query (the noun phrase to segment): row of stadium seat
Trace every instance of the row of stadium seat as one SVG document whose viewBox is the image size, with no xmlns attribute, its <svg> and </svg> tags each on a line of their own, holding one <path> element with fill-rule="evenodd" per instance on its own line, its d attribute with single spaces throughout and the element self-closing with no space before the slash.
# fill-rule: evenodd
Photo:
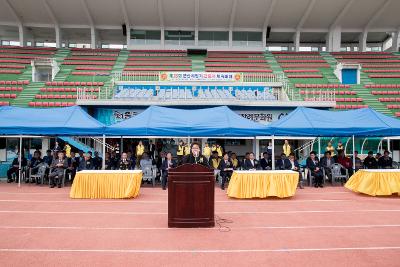
<svg viewBox="0 0 400 267">
<path fill-rule="evenodd" d="M 400 93 L 400 91 L 371 91 L 371 94 L 374 95 L 399 95 Z"/>
<path fill-rule="evenodd" d="M 317 73 L 321 71 L 317 69 L 316 69 L 284 69 L 284 72 L 287 73 Z"/>
<path fill-rule="evenodd" d="M 330 65 L 328 64 L 306 64 L 302 63 L 304 64 L 281 64 L 280 66 L 283 68 L 330 68 Z"/>
<path fill-rule="evenodd" d="M 111 71 L 112 69 L 112 67 L 79 67 L 79 66 L 74 69 L 76 70 L 88 70 L 103 71 Z"/>
<path fill-rule="evenodd" d="M 259 68 L 257 67 L 266 68 L 270 68 L 270 65 L 269 65 L 265 63 L 205 63 L 205 67 L 248 67 Z"/>
<path fill-rule="evenodd" d="M 16 69 L 24 69 L 27 68 L 23 65 L 0 65 L 0 68 Z"/>
<path fill-rule="evenodd" d="M 366 88 L 400 88 L 400 84 L 370 84 L 363 86 Z"/>
<path fill-rule="evenodd" d="M 377 99 L 381 102 L 400 102 L 400 98 L 379 98 Z"/>
<path fill-rule="evenodd" d="M 363 98 L 336 98 L 336 102 L 363 102 Z"/>
<path fill-rule="evenodd" d="M 6 101 L 0 101 L 0 106 L 6 106 L 10 105 L 10 103 Z"/>
<path fill-rule="evenodd" d="M 367 76 L 370 78 L 400 78 L 400 75 L 395 74 L 391 75 L 393 74 L 385 74 L 387 75 L 381 74 L 371 74 Z"/>
<path fill-rule="evenodd" d="M 186 57 L 187 55 L 187 53 L 131 53 L 130 52 L 129 57 Z"/>
<path fill-rule="evenodd" d="M 73 71 L 69 74 L 73 75 L 90 76 L 109 76 L 110 74 L 110 72 L 100 72 L 102 71 L 93 72 L 95 71 L 91 72 L 85 72 Z"/>
<path fill-rule="evenodd" d="M 368 105 L 337 105 L 336 104 L 335 109 L 353 109 L 368 108 Z"/>
<path fill-rule="evenodd" d="M 400 69 L 367 69 L 362 71 L 365 73 L 395 73 L 400 72 Z"/>
<path fill-rule="evenodd" d="M 289 78 L 322 78 L 325 77 L 321 74 L 302 74 L 304 75 L 300 74 L 287 74 L 289 75 L 285 75 Z"/>
<path fill-rule="evenodd" d="M 76 88 L 40 88 L 40 91 L 43 92 L 76 92 L 79 90 Z M 100 92 L 100 88 L 81 88 L 81 90 L 84 90 L 86 92 Z"/>
<path fill-rule="evenodd" d="M 23 73 L 19 70 L 0 70 L 0 74 L 20 74 Z"/>
<path fill-rule="evenodd" d="M 59 81 L 48 81 L 50 82 L 46 82 L 46 86 L 103 86 L 104 84 L 104 82 L 83 82 L 75 81 L 77 82 Z"/>
<path fill-rule="evenodd" d="M 301 90 L 300 93 L 301 95 L 305 95 L 312 94 L 319 95 L 325 93 L 329 93 L 337 95 L 355 95 L 358 93 L 354 91 L 332 91 L 328 90 L 320 91 L 307 91 Z"/>
<path fill-rule="evenodd" d="M 298 88 L 336 88 L 334 89 L 341 88 L 350 88 L 350 85 L 340 84 L 295 84 L 295 87 Z"/>
<path fill-rule="evenodd" d="M 23 89 L 23 87 L 0 87 L 0 91 L 22 91 Z"/>
<path fill-rule="evenodd" d="M 18 80 L 20 81 L 15 80 L 9 81 L 11 80 L 0 80 L 0 85 L 28 85 L 29 83 L 29 81 L 27 80 Z"/>
<path fill-rule="evenodd" d="M 326 63 L 326 61 L 324 60 L 316 60 L 312 59 L 304 60 L 288 60 L 284 59 L 286 60 L 277 60 L 278 63 L 286 64 L 287 63 L 304 63 L 302 64 L 309 63 Z"/>
<path fill-rule="evenodd" d="M 206 72 L 241 72 L 260 73 L 271 73 L 274 72 L 270 69 L 254 68 L 237 68 L 235 67 L 231 68 L 216 68 L 206 67 Z"/>
<path fill-rule="evenodd" d="M 128 58 L 128 61 L 157 61 L 166 62 L 164 61 L 171 62 L 191 62 L 191 59 L 186 57 L 178 57 L 180 58 L 172 57 L 136 57 L 135 57 Z"/>
<path fill-rule="evenodd" d="M 30 64 L 31 62 L 30 60 L 26 60 L 12 59 L 13 60 L 9 59 L 0 59 L 0 63 L 11 63 L 26 64 Z"/>
<path fill-rule="evenodd" d="M 137 63 L 139 62 L 129 62 L 124 66 L 189 66 L 193 65 L 189 62 L 160 62 L 148 61 L 150 62 L 145 63 L 147 62 L 141 63 L 143 62 Z"/>
<path fill-rule="evenodd" d="M 62 62 L 62 65 L 95 65 L 108 66 L 112 66 L 116 63 L 114 62 L 106 62 L 88 61 L 66 61 Z"/>
<path fill-rule="evenodd" d="M 0 45 L 0 49 L 8 49 L 25 50 L 37 50 L 52 51 L 56 51 L 57 49 L 53 47 L 42 47 L 24 46 L 14 46 L 2 45 L 1 47 Z"/>
<path fill-rule="evenodd" d="M 265 63 L 269 62 L 265 59 L 253 59 L 255 60 L 247 59 L 229 59 L 223 58 L 219 59 L 215 58 L 207 58 L 203 61 L 206 62 L 226 62 L 243 63 Z"/>
<path fill-rule="evenodd" d="M 169 72 L 178 71 L 190 71 L 193 69 L 189 68 L 185 68 L 187 67 L 181 68 L 173 68 L 169 67 L 165 66 L 167 67 L 160 67 L 142 68 L 135 68 L 127 67 L 129 68 L 124 68 L 124 71 L 171 71 Z"/>
<path fill-rule="evenodd" d="M 400 109 L 400 105 L 395 105 L 391 104 L 393 105 L 387 105 L 387 108 L 390 109 Z"/>
<path fill-rule="evenodd" d="M 400 64 L 362 64 L 362 66 L 364 69 L 369 68 L 400 68 Z"/>
<path fill-rule="evenodd" d="M 22 54 L 26 54 L 43 55 L 52 55 L 55 53 L 52 51 L 31 51 L 27 50 L 11 49 L 1 49 L 0 52 L 1 53 Z"/>
<path fill-rule="evenodd" d="M 2 94 L 1 92 L 0 97 L 1 98 L 12 98 L 13 99 L 17 97 L 17 94 Z"/>
<path fill-rule="evenodd" d="M 29 106 L 32 107 L 64 107 L 73 106 L 76 104 L 73 102 L 29 102 Z"/>
<path fill-rule="evenodd" d="M 55 94 L 43 95 L 38 94 L 34 97 L 37 99 L 76 99 L 77 97 L 77 95 L 71 95 L 73 94 L 67 95 L 59 95 Z"/>
<path fill-rule="evenodd" d="M 81 61 L 116 61 L 116 57 L 81 57 L 75 56 L 73 57 L 67 57 L 63 60 L 74 61 L 74 60 Z"/>
</svg>

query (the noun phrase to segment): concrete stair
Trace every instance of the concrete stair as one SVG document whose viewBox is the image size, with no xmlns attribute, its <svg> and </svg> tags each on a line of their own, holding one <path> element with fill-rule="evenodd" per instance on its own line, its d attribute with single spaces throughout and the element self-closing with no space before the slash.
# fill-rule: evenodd
<svg viewBox="0 0 400 267">
<path fill-rule="evenodd" d="M 192 71 L 195 72 L 204 72 L 205 70 L 205 61 L 204 63 L 205 56 L 199 55 L 193 55 L 191 56 L 192 64 Z"/>
<path fill-rule="evenodd" d="M 35 95 L 40 93 L 40 88 L 45 86 L 45 82 L 31 82 L 28 86 L 27 85 L 21 93 L 20 93 L 18 97 L 11 102 L 11 105 L 22 107 L 27 107 L 29 104 L 29 102 L 33 101 L 35 97 Z"/>
<path fill-rule="evenodd" d="M 111 72 L 111 74 L 118 73 L 118 72 L 122 72 L 125 65 L 128 59 L 129 53 L 129 51 L 127 50 L 121 50 L 113 68 Z"/>
</svg>

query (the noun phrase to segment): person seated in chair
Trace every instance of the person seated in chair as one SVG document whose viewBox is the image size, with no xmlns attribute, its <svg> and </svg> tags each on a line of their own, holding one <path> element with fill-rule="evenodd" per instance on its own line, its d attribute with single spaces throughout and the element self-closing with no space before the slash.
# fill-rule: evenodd
<svg viewBox="0 0 400 267">
<path fill-rule="evenodd" d="M 363 165 L 365 169 L 377 169 L 378 165 L 378 163 L 373 154 L 373 151 L 369 151 L 368 154 L 368 155 L 364 160 Z"/>
<path fill-rule="evenodd" d="M 231 159 L 233 166 L 234 170 L 238 170 L 241 167 L 240 162 L 237 158 L 237 154 L 233 152 L 231 154 Z"/>
<path fill-rule="evenodd" d="M 201 154 L 200 145 L 197 143 L 192 143 L 190 150 L 190 154 L 188 155 L 183 158 L 183 163 L 186 164 L 199 164 L 207 167 L 210 168 L 209 162 L 208 162 L 206 157 Z"/>
<path fill-rule="evenodd" d="M 250 152 L 249 155 L 249 159 L 247 159 L 245 160 L 243 168 L 246 170 L 256 170 L 260 168 L 259 163 L 255 158 L 255 156 L 253 152 Z"/>
<path fill-rule="evenodd" d="M 276 161 L 276 169 L 279 170 L 286 170 L 290 168 L 290 163 L 288 159 L 287 158 L 285 153 L 282 153 L 280 159 Z"/>
<path fill-rule="evenodd" d="M 263 157 L 260 161 L 260 165 L 262 170 L 271 170 L 272 168 L 272 160 L 270 158 L 269 154 L 266 152 L 263 153 Z"/>
<path fill-rule="evenodd" d="M 44 162 L 43 161 L 41 158 L 41 156 L 40 151 L 35 151 L 32 159 L 31 159 L 29 167 L 31 168 L 31 174 L 33 175 L 37 174 L 40 164 Z M 33 177 L 31 180 L 31 183 L 37 183 L 40 181 L 35 181 L 35 180 Z M 29 183 L 29 179 L 26 179 L 26 183 Z"/>
<path fill-rule="evenodd" d="M 323 186 L 323 173 L 321 168 L 320 167 L 320 163 L 318 157 L 316 157 L 316 153 L 317 152 L 314 151 L 310 152 L 310 156 L 307 158 L 306 163 L 307 168 L 311 171 L 311 176 L 314 176 L 314 186 L 315 188 L 320 187 L 322 188 Z"/>
<path fill-rule="evenodd" d="M 142 155 L 142 157 L 140 161 L 140 167 L 142 170 L 146 167 L 148 166 L 152 166 L 153 165 L 152 162 L 151 158 L 149 158 L 149 156 L 147 152 L 144 152 Z"/>
<path fill-rule="evenodd" d="M 289 156 L 288 160 L 290 164 L 290 168 L 287 169 L 290 170 L 300 173 L 299 174 L 299 180 L 298 184 L 300 189 L 304 189 L 303 184 L 302 177 L 303 177 L 301 173 L 300 166 L 298 162 L 295 158 L 295 157 L 294 153 L 290 153 Z"/>
<path fill-rule="evenodd" d="M 214 170 L 218 170 L 219 165 L 221 160 L 218 156 L 218 152 L 217 151 L 213 151 L 211 157 L 209 159 L 209 164 Z"/>
<path fill-rule="evenodd" d="M 378 167 L 381 169 L 389 169 L 393 168 L 392 166 L 393 162 L 391 157 L 389 156 L 390 154 L 391 153 L 387 150 L 385 150 L 383 156 L 379 158 L 378 163 Z"/>
<path fill-rule="evenodd" d="M 123 152 L 119 161 L 117 165 L 117 169 L 120 170 L 131 170 L 133 166 L 132 163 L 132 161 L 128 159 L 127 153 Z"/>
<path fill-rule="evenodd" d="M 105 170 L 111 170 L 115 168 L 114 163 L 114 162 L 111 158 L 111 156 L 109 152 L 106 152 L 105 155 Z"/>
<path fill-rule="evenodd" d="M 92 160 L 94 167 L 94 169 L 98 170 L 102 169 L 102 159 L 103 161 L 102 157 L 99 156 L 99 152 L 97 151 L 94 152 L 94 158 L 93 156 Z"/>
<path fill-rule="evenodd" d="M 168 179 L 168 173 L 169 169 L 174 168 L 177 166 L 177 162 L 176 161 L 172 159 L 172 155 L 171 152 L 168 152 L 163 162 L 162 163 L 161 170 L 162 168 L 162 180 L 161 182 L 163 191 L 164 190 L 166 190 L 167 183 Z"/>
<path fill-rule="evenodd" d="M 80 161 L 79 157 L 76 157 L 76 156 L 75 152 L 71 151 L 70 153 L 70 157 L 66 159 L 68 160 L 68 165 L 67 172 L 65 173 L 70 173 L 71 175 L 71 181 L 73 181 L 77 171 L 79 167 Z"/>
<path fill-rule="evenodd" d="M 351 175 L 352 177 L 353 171 L 353 164 L 350 158 L 346 156 L 344 150 L 339 150 L 338 153 L 337 159 L 337 163 L 341 164 L 344 168 L 344 171 L 342 168 L 342 174 L 345 175 L 346 173 L 346 168 L 347 170 L 350 178 Z"/>
<path fill-rule="evenodd" d="M 93 170 L 95 169 L 95 165 L 91 156 L 89 153 L 86 153 L 83 155 L 84 159 L 85 160 L 80 161 L 80 163 L 78 169 L 79 171 L 86 170 Z"/>
<path fill-rule="evenodd" d="M 10 183 L 13 181 L 12 177 L 12 173 L 16 175 L 16 179 L 15 182 L 18 183 L 19 181 L 19 153 L 17 153 L 17 157 L 15 158 L 14 159 L 9 170 L 7 172 L 7 182 Z M 21 160 L 21 168 L 27 166 L 27 162 L 26 158 L 22 155 Z"/>
<path fill-rule="evenodd" d="M 68 162 L 66 157 L 65 159 L 64 152 L 62 151 L 57 152 L 58 158 L 54 159 L 51 165 L 51 168 L 49 176 L 50 182 L 50 188 L 54 188 L 57 183 L 58 188 L 61 188 L 62 181 L 64 178 L 64 170 L 69 167 L 68 166 Z"/>
<path fill-rule="evenodd" d="M 322 158 L 320 163 L 322 168 L 324 169 L 325 173 L 330 181 L 332 181 L 332 172 L 331 167 L 334 163 L 335 165 L 335 160 L 332 156 L 332 152 L 330 151 L 326 151 L 323 158 Z"/>
<path fill-rule="evenodd" d="M 222 160 L 221 160 L 219 165 L 220 175 L 222 179 L 221 185 L 221 189 L 224 190 L 226 181 L 229 180 L 232 175 L 234 169 L 232 161 L 229 158 L 228 153 L 224 153 L 223 156 Z"/>
</svg>

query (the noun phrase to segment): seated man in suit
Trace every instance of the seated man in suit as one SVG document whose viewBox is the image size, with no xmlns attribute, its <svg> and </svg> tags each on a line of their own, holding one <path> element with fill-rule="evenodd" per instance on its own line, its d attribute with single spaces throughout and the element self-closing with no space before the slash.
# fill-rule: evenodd
<svg viewBox="0 0 400 267">
<path fill-rule="evenodd" d="M 263 153 L 263 157 L 260 161 L 260 165 L 262 170 L 271 170 L 272 168 L 272 160 L 270 158 L 269 154 L 266 152 Z"/>
<path fill-rule="evenodd" d="M 40 151 L 35 151 L 33 157 L 30 162 L 29 166 L 31 169 L 31 174 L 37 174 L 40 164 L 44 161 L 41 159 L 41 155 Z M 39 182 L 39 178 L 36 182 L 33 177 L 31 180 L 31 183 L 37 183 Z M 26 182 L 29 182 L 29 179 L 26 179 Z"/>
<path fill-rule="evenodd" d="M 285 170 L 290 169 L 290 163 L 286 156 L 286 154 L 282 153 L 280 159 L 276 161 L 276 170 Z"/>
<path fill-rule="evenodd" d="M 385 150 L 383 156 L 379 158 L 378 163 L 378 167 L 381 169 L 392 169 L 393 160 L 392 159 L 389 155 L 390 155 L 390 152 L 387 150 Z"/>
<path fill-rule="evenodd" d="M 219 165 L 220 175 L 222 179 L 221 188 L 223 191 L 225 188 L 225 184 L 228 179 L 232 176 L 232 173 L 234 169 L 232 161 L 229 158 L 228 153 L 224 153 L 223 155 L 223 159 L 221 160 Z"/>
<path fill-rule="evenodd" d="M 66 157 L 65 159 L 64 152 L 62 151 L 58 151 L 57 154 L 58 158 L 54 159 L 51 165 L 51 170 L 49 175 L 50 183 L 50 188 L 54 188 L 57 183 L 58 188 L 61 188 L 62 181 L 64 177 L 64 170 L 68 168 L 68 162 Z"/>
<path fill-rule="evenodd" d="M 328 177 L 331 182 L 332 180 L 331 166 L 335 163 L 335 159 L 332 157 L 332 153 L 331 151 L 327 151 L 324 153 L 324 157 L 321 160 L 320 165 L 321 163 L 321 169 L 322 167 L 325 171 L 325 173 Z"/>
<path fill-rule="evenodd" d="M 197 143 L 192 143 L 191 146 L 190 150 L 190 154 L 185 156 L 183 159 L 183 163 L 185 164 L 189 163 L 190 164 L 199 164 L 205 166 L 209 168 L 210 167 L 209 162 L 208 162 L 206 157 L 201 154 L 200 145 Z"/>
<path fill-rule="evenodd" d="M 125 153 L 122 153 L 121 158 L 118 163 L 117 165 L 117 169 L 120 170 L 131 170 L 133 165 L 132 166 L 132 161 L 127 158 L 127 153 L 123 152 Z"/>
<path fill-rule="evenodd" d="M 10 168 L 7 172 L 7 178 L 8 178 L 7 182 L 9 183 L 13 181 L 12 177 L 12 173 L 13 175 L 15 172 L 16 178 L 15 182 L 19 183 L 19 151 L 16 158 L 14 158 Z M 27 162 L 26 158 L 22 155 L 21 160 L 21 167 L 23 167 L 27 166 Z"/>
<path fill-rule="evenodd" d="M 166 157 L 162 163 L 161 170 L 162 168 L 162 180 L 161 182 L 163 191 L 164 190 L 166 190 L 168 175 L 168 173 L 169 169 L 174 168 L 177 166 L 177 162 L 176 161 L 172 159 L 172 155 L 169 151 L 166 155 Z"/>
<path fill-rule="evenodd" d="M 288 160 L 290 164 L 289 166 L 291 167 L 287 168 L 289 170 L 295 171 L 299 173 L 299 185 L 300 189 L 304 189 L 303 184 L 302 178 L 303 178 L 300 168 L 300 166 L 298 162 L 295 158 L 294 152 L 289 154 L 289 158 Z"/>
<path fill-rule="evenodd" d="M 259 169 L 259 163 L 256 159 L 255 161 L 255 156 L 253 152 L 250 152 L 249 154 L 249 158 L 247 159 L 245 159 L 243 168 L 246 170 L 255 170 Z"/>
<path fill-rule="evenodd" d="M 84 159 L 80 161 L 78 169 L 78 171 L 87 170 L 93 170 L 95 169 L 95 165 L 91 156 L 89 153 L 86 153 L 83 155 Z"/>
<path fill-rule="evenodd" d="M 376 159 L 375 158 L 373 154 L 373 151 L 369 151 L 368 154 L 368 155 L 364 160 L 363 165 L 365 169 L 377 169 L 378 164 Z"/>
<path fill-rule="evenodd" d="M 317 152 L 314 151 L 310 152 L 310 156 L 307 158 L 306 163 L 307 168 L 311 171 L 311 175 L 314 176 L 314 186 L 315 188 L 320 187 L 322 188 L 323 186 L 323 173 L 321 168 L 320 167 L 320 163 L 318 157 L 316 157 L 316 153 Z"/>
</svg>

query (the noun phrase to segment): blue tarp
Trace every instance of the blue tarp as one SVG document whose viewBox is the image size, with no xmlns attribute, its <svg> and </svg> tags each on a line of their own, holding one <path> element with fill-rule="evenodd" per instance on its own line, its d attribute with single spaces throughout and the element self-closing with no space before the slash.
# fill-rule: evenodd
<svg viewBox="0 0 400 267">
<path fill-rule="evenodd" d="M 64 135 L 75 136 L 98 135 L 102 135 L 104 131 L 105 126 L 86 113 L 81 107 L 77 106 L 61 108 L 49 108 L 45 109 L 31 108 L 23 108 L 10 106 L 0 107 L 0 135 Z"/>
<path fill-rule="evenodd" d="M 182 109 L 168 108 L 156 106 L 152 106 L 136 116 L 121 122 L 117 123 L 106 128 L 106 136 L 172 136 L 181 137 L 185 136 L 196 137 L 252 137 L 269 135 L 268 127 L 259 123 L 254 122 L 244 118 L 234 112 L 225 106 L 201 109 Z"/>
<path fill-rule="evenodd" d="M 379 113 L 369 108 L 360 109 L 345 111 L 330 111 L 299 107 L 280 120 L 270 124 L 269 127 L 273 134 L 277 136 L 319 136 L 328 137 L 353 136 L 363 137 L 370 136 L 400 136 L 400 120 Z"/>
</svg>

